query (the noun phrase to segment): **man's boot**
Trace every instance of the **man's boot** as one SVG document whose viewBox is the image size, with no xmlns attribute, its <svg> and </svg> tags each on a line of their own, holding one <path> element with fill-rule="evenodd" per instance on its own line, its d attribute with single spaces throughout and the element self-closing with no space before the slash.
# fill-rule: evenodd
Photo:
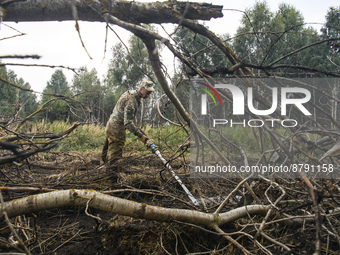
<svg viewBox="0 0 340 255">
<path fill-rule="evenodd" d="M 106 138 L 102 151 L 102 161 L 105 163 L 107 163 L 107 159 L 108 145 L 108 139 Z"/>
</svg>

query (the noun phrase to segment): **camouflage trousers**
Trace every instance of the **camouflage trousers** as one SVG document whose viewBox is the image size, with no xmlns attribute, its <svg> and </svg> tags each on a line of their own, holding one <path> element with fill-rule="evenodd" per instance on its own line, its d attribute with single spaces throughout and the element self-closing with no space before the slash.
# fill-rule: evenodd
<svg viewBox="0 0 340 255">
<path fill-rule="evenodd" d="M 107 155 L 107 160 L 109 164 L 113 164 L 121 158 L 122 158 L 123 150 L 125 143 L 126 138 L 126 134 L 125 127 L 122 125 L 114 125 L 111 130 L 107 130 L 107 138 L 108 142 Z"/>
<path fill-rule="evenodd" d="M 121 158 L 122 158 L 123 150 L 125 143 L 125 139 L 123 140 L 116 137 L 108 134 L 107 136 L 108 140 L 108 151 L 107 155 L 109 164 L 113 164 Z"/>
</svg>

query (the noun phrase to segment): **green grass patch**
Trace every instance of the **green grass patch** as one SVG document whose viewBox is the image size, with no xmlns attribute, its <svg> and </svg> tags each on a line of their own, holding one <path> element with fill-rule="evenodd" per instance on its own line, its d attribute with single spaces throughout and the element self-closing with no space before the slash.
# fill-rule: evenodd
<svg viewBox="0 0 340 255">
<path fill-rule="evenodd" d="M 94 150 L 102 150 L 106 138 L 105 127 L 106 126 L 90 124 L 85 124 L 79 126 L 70 134 L 65 138 L 57 142 L 58 144 L 55 150 L 58 151 L 71 152 L 84 152 Z M 160 150 L 164 150 L 175 151 L 187 138 L 186 132 L 181 128 L 171 126 L 161 129 L 152 128 L 148 126 L 142 130 L 153 140 Z M 72 123 L 68 123 L 61 121 L 50 122 L 40 121 L 31 126 L 31 132 L 36 133 L 51 133 L 58 134 L 66 130 L 72 126 Z M 144 154 L 150 153 L 149 151 L 143 143 L 134 135 L 127 131 L 127 135 L 126 144 L 124 150 L 128 152 L 136 152 Z"/>
<path fill-rule="evenodd" d="M 79 126 L 70 134 L 65 138 L 57 142 L 58 144 L 55 150 L 68 152 L 72 151 L 83 152 L 90 150 L 101 150 L 104 144 L 106 135 L 105 134 L 105 127 L 97 125 L 91 124 L 84 124 Z M 49 122 L 43 121 L 36 123 L 36 132 L 41 132 L 58 134 L 66 130 L 72 126 L 72 124 L 61 121 Z"/>
<path fill-rule="evenodd" d="M 154 142 L 157 147 L 162 151 L 176 151 L 179 146 L 188 138 L 187 133 L 181 128 L 173 126 L 166 127 L 161 129 L 152 128 L 148 125 L 145 129 L 144 127 L 143 130 Z M 138 138 L 129 132 L 127 132 L 127 137 L 125 151 L 138 151 L 144 154 L 150 153 L 149 152 L 144 144 L 140 142 Z"/>
<path fill-rule="evenodd" d="M 56 151 L 72 152 L 101 151 L 103 147 L 106 138 L 105 127 L 101 125 L 87 124 L 78 126 L 69 136 L 57 142 Z M 265 151 L 273 148 L 272 139 L 268 133 L 258 128 L 244 127 L 234 127 L 232 128 L 225 128 L 221 129 L 222 134 L 228 139 L 239 144 L 249 157 L 253 158 L 257 158 Z M 187 141 L 188 136 L 184 129 L 174 126 L 170 126 L 160 129 L 149 126 L 142 129 L 151 138 L 161 151 L 171 153 L 176 151 L 181 144 Z M 70 128 L 73 124 L 60 121 L 51 122 L 40 121 L 31 126 L 31 132 L 42 133 L 51 133 L 58 134 Z M 125 148 L 125 152 L 137 153 L 143 155 L 150 153 L 144 144 L 134 135 L 127 131 L 127 136 Z M 201 126 L 201 130 L 214 142 L 216 146 L 229 155 L 239 155 L 238 151 L 234 149 L 228 149 L 225 152 L 225 143 L 216 132 L 205 130 Z M 291 131 L 284 128 L 274 130 L 281 135 L 283 140 L 291 135 Z M 207 150 L 209 146 L 205 145 Z M 309 137 L 312 138 L 316 139 L 316 137 Z M 191 131 L 187 128 L 189 133 Z M 189 149 L 187 153 L 191 151 Z"/>
</svg>

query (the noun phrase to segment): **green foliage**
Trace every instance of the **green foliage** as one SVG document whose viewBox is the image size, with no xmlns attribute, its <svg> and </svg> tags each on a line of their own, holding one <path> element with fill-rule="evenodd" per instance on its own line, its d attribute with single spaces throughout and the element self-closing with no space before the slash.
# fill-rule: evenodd
<svg viewBox="0 0 340 255">
<path fill-rule="evenodd" d="M 64 96 L 68 97 L 72 95 L 72 94 L 65 76 L 61 69 L 57 69 L 52 75 L 51 79 L 47 83 L 47 85 L 43 91 L 44 95 L 42 96 L 41 105 L 52 99 L 56 97 L 60 97 Z M 69 117 L 69 107 L 66 101 L 59 99 L 61 100 L 54 101 L 53 104 L 49 104 L 45 112 L 47 119 L 52 122 L 56 120 L 67 120 Z"/>
<path fill-rule="evenodd" d="M 10 84 L 0 81 L 0 116 L 7 117 L 5 116 L 10 116 L 18 113 L 15 111 L 19 111 L 18 116 L 25 117 L 36 111 L 38 106 L 37 99 L 35 94 L 31 92 L 18 89 Z M 0 66 L 0 76 L 4 79 L 13 84 L 16 84 L 26 89 L 31 89 L 30 84 L 25 82 L 22 78 L 18 79 L 16 74 L 11 70 L 7 70 L 5 66 Z"/>
<path fill-rule="evenodd" d="M 102 123 L 106 123 L 108 120 L 111 114 L 116 102 L 115 99 L 117 98 L 114 92 L 115 91 L 110 90 L 106 87 L 103 87 L 104 91 L 103 106 L 104 116 L 104 120 L 103 118 Z"/>
<path fill-rule="evenodd" d="M 105 82 L 108 89 L 114 91 L 117 96 L 114 101 L 118 101 L 118 95 L 120 95 L 127 90 L 136 88 L 137 86 L 147 75 L 151 77 L 153 76 L 151 66 L 148 57 L 148 53 L 146 48 L 141 40 L 135 36 L 131 36 L 128 43 L 129 51 L 120 43 L 113 46 L 112 51 L 112 58 L 110 62 L 108 71 L 106 77 Z"/>
<path fill-rule="evenodd" d="M 59 151 L 68 152 L 72 151 L 83 152 L 91 150 L 102 150 L 106 137 L 105 127 L 93 124 L 84 124 L 86 125 L 81 125 L 68 136 L 59 142 L 56 150 Z M 180 128 L 172 126 L 166 127 L 160 130 L 152 128 L 148 126 L 145 131 L 154 141 L 160 150 L 175 151 L 187 138 L 186 132 Z M 35 129 L 39 132 L 45 132 L 57 134 L 66 130 L 72 126 L 72 124 L 61 121 L 50 122 L 42 121 L 35 124 Z M 142 142 L 134 135 L 127 131 L 126 145 L 123 151 L 129 152 L 146 154 L 150 152 Z"/>
<path fill-rule="evenodd" d="M 326 16 L 326 23 L 324 27 L 321 30 L 323 37 L 328 38 L 339 38 L 340 36 L 340 6 L 336 7 L 331 7 L 328 12 Z"/>
<path fill-rule="evenodd" d="M 56 151 L 65 152 L 74 152 L 101 151 L 105 141 L 106 135 L 104 126 L 92 124 L 80 125 L 76 130 L 75 130 L 66 138 L 58 142 Z M 231 128 L 224 128 L 221 130 L 224 136 L 231 141 L 238 143 L 250 158 L 257 158 L 265 151 L 272 149 L 271 138 L 269 134 L 258 129 L 247 127 L 235 127 Z M 153 128 L 148 126 L 143 130 L 153 140 L 162 153 L 171 154 L 177 151 L 178 147 L 182 144 L 188 141 L 188 136 L 184 129 L 174 126 L 167 126 L 161 129 Z M 127 137 L 124 152 L 129 153 L 143 155 L 151 153 L 141 141 L 134 135 L 127 131 Z M 72 126 L 72 124 L 61 121 L 48 122 L 42 121 L 36 124 L 36 128 L 37 132 L 47 132 L 57 134 L 64 131 Z M 222 152 L 227 149 L 220 146 L 221 137 L 213 132 L 204 131 L 204 126 L 201 129 Z M 228 155 L 238 156 L 239 152 L 235 149 L 231 149 L 229 144 Z M 275 131 L 283 135 L 287 131 L 283 128 L 276 128 Z M 308 138 L 317 140 L 321 137 L 311 136 Z"/>
<path fill-rule="evenodd" d="M 2 81 L 0 81 L 0 115 L 3 116 L 10 116 L 13 112 L 14 114 L 14 109 L 16 105 L 17 97 L 17 93 L 18 93 L 16 88 Z M 16 76 L 13 71 L 9 70 L 8 72 L 5 66 L 0 66 L 0 76 L 4 79 L 9 81 L 10 82 L 15 82 L 15 78 Z"/>
<path fill-rule="evenodd" d="M 180 26 L 173 39 L 176 41 L 177 50 L 180 52 L 193 63 L 197 65 L 200 68 L 213 68 L 224 67 L 228 61 L 223 53 L 215 46 L 211 43 L 209 39 L 199 34 L 194 33 L 190 29 Z M 228 35 L 221 37 L 225 39 L 229 36 Z"/>
<path fill-rule="evenodd" d="M 21 107 L 22 105 L 22 110 L 20 113 L 21 116 L 24 117 L 28 116 L 36 111 L 38 107 L 37 96 L 33 93 L 28 91 L 20 90 L 19 91 L 19 100 Z M 15 82 L 23 88 L 27 89 L 31 89 L 30 83 L 24 82 L 25 81 L 21 78 Z"/>
<path fill-rule="evenodd" d="M 57 147 L 56 151 L 68 152 L 73 151 L 84 152 L 90 150 L 101 150 L 104 144 L 106 135 L 105 130 L 102 126 L 91 124 L 87 124 L 78 126 L 71 134 L 59 142 Z M 57 134 L 66 130 L 72 126 L 72 124 L 63 121 L 59 121 L 49 122 L 42 121 L 36 124 L 36 128 L 41 131 L 46 132 Z"/>
<path fill-rule="evenodd" d="M 157 146 L 160 151 L 165 152 L 175 152 L 182 143 L 186 141 L 187 137 L 187 133 L 181 128 L 173 126 L 167 126 L 161 129 L 153 128 L 147 126 L 144 131 L 149 137 L 154 140 L 155 145 Z M 125 145 L 124 151 L 132 153 L 138 152 L 136 153 L 146 154 L 150 153 L 150 152 L 143 143 L 141 143 L 139 139 L 135 136 L 129 132 L 127 132 L 126 147 Z"/>
<path fill-rule="evenodd" d="M 326 16 L 326 22 L 324 26 L 321 30 L 322 34 L 322 37 L 326 39 L 333 38 L 340 38 L 340 6 L 336 7 L 331 7 L 328 12 Z M 323 54 L 328 56 L 327 57 L 332 61 L 327 61 L 328 67 L 327 65 L 327 70 L 332 71 L 337 71 L 339 70 L 340 62 L 340 40 L 336 40 L 336 41 L 329 42 L 327 46 L 326 44 L 323 49 Z"/>
<path fill-rule="evenodd" d="M 235 143 L 239 147 L 243 149 L 249 159 L 254 159 L 258 160 L 264 152 L 268 158 L 273 150 L 272 138 L 268 132 L 264 132 L 263 128 L 257 128 L 238 126 L 232 127 L 223 127 L 218 129 L 222 134 L 226 138 L 231 142 Z M 220 151 L 229 157 L 233 158 L 240 156 L 240 152 L 227 142 L 223 141 L 221 144 L 221 137 L 219 133 L 213 132 L 206 127 L 201 125 L 200 129 L 216 146 Z M 275 127 L 272 131 L 284 137 L 291 136 L 290 131 L 285 128 L 279 127 Z M 315 141 L 321 138 L 320 136 L 311 134 L 307 138 Z M 204 145 L 207 154 L 211 150 L 209 145 Z M 193 149 L 196 151 L 196 148 Z"/>
<path fill-rule="evenodd" d="M 295 49 L 301 46 L 299 43 L 300 39 L 300 33 L 303 29 L 303 22 L 304 20 L 301 14 L 292 7 L 285 4 L 280 5 L 278 13 L 271 12 L 266 2 L 257 2 L 253 8 L 247 10 L 247 15 L 244 15 L 241 22 L 241 26 L 238 28 L 237 32 L 240 36 L 235 39 L 234 45 L 236 52 L 240 58 L 245 60 L 248 62 L 261 64 L 262 63 L 267 64 Z"/>
<path fill-rule="evenodd" d="M 244 61 L 256 64 L 263 65 L 269 64 L 295 50 L 320 40 L 316 30 L 311 27 L 304 28 L 304 19 L 300 12 L 290 5 L 284 4 L 280 4 L 278 12 L 274 13 L 270 11 L 268 5 L 262 2 L 257 2 L 252 9 L 247 10 L 247 15 L 243 16 L 242 23 L 237 32 L 239 36 L 235 40 L 233 46 L 237 55 Z M 325 50 L 325 44 L 311 47 L 283 59 L 278 62 L 278 64 L 286 64 L 300 66 L 305 66 L 324 69 L 327 64 L 327 56 Z M 280 73 L 286 71 L 285 69 L 280 69 Z M 290 68 L 290 73 L 293 71 Z M 293 72 L 300 72 L 298 70 Z"/>
<path fill-rule="evenodd" d="M 104 96 L 104 89 L 101 85 L 100 81 L 97 75 L 97 70 L 93 69 L 89 72 L 86 67 L 82 67 L 80 73 L 74 76 L 72 89 L 74 94 L 77 95 L 77 100 L 82 104 L 76 106 L 79 110 L 77 115 L 83 120 L 89 120 L 90 122 L 94 122 L 97 120 L 103 120 L 104 112 L 103 114 Z"/>
</svg>

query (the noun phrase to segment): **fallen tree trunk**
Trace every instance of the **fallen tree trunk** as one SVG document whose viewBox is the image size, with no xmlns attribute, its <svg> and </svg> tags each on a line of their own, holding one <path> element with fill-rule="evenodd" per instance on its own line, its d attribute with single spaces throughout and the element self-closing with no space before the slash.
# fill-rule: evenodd
<svg viewBox="0 0 340 255">
<path fill-rule="evenodd" d="M 7 4 L 2 4 L 4 21 L 13 21 L 17 22 L 34 21 L 63 21 L 76 19 L 86 21 L 94 21 L 105 22 L 101 14 L 108 13 L 122 20 L 134 23 L 177 23 L 179 15 L 187 19 L 208 20 L 212 18 L 223 17 L 222 10 L 223 6 L 201 3 L 179 2 L 173 1 L 141 3 L 133 1 L 121 1 L 123 0 L 107 1 L 101 0 L 93 1 L 73 0 L 75 1 L 63 0 L 57 0 L 51 1 L 37 0 L 17 1 L 5 1 Z M 76 13 L 72 9 L 70 3 L 75 7 Z M 100 13 L 96 12 L 100 10 Z"/>
<path fill-rule="evenodd" d="M 167 208 L 149 205 L 107 195 L 101 193 L 93 190 L 78 190 L 72 189 L 70 190 L 64 190 L 34 195 L 6 202 L 0 206 L 0 213 L 6 211 L 9 217 L 13 217 L 24 214 L 55 208 L 75 206 L 84 206 L 88 205 L 93 208 L 135 218 L 164 222 L 169 222 L 178 221 L 202 226 L 211 227 L 218 225 L 222 225 L 240 218 L 250 215 L 265 215 L 270 208 L 268 205 L 252 205 L 235 209 L 228 212 L 218 214 L 204 213 L 199 211 L 183 209 Z"/>
</svg>

